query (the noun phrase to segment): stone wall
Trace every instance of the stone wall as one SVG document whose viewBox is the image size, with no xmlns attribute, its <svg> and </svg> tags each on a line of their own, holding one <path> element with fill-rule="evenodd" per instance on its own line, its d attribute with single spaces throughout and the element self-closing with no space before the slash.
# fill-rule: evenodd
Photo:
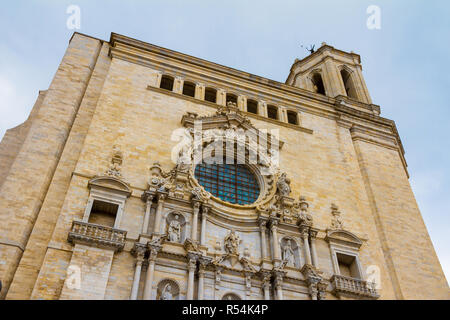
<svg viewBox="0 0 450 320">
<path fill-rule="evenodd" d="M 54 80 L 42 102 L 40 122 L 33 123 L 0 192 L 2 213 L 0 223 L 3 238 L 0 244 L 0 275 L 6 285 L 13 279 L 7 299 L 60 299 L 82 298 L 105 299 L 129 299 L 136 260 L 130 251 L 142 231 L 146 203 L 139 199 L 148 186 L 149 168 L 156 160 L 166 172 L 173 168 L 171 149 L 177 142 L 171 140 L 172 132 L 181 127 L 180 120 L 187 111 L 209 116 L 217 111 L 216 105 L 156 88 L 162 72 L 175 74 L 182 68 L 185 79 L 204 77 L 218 86 L 242 87 L 246 94 L 274 100 L 280 105 L 295 105 L 300 114 L 301 128 L 248 113 L 250 121 L 258 129 L 279 129 L 283 147 L 280 154 L 280 168 L 291 180 L 292 197 L 305 196 L 317 233 L 316 248 L 319 268 L 328 280 L 334 273 L 330 248 L 326 240 L 327 230 L 331 224 L 331 204 L 337 204 L 346 229 L 363 241 L 358 254 L 364 274 L 369 266 L 378 268 L 381 280 L 379 291 L 382 299 L 448 298 L 448 287 L 411 190 L 398 148 L 356 139 L 349 124 L 341 120 L 330 98 L 317 98 L 302 89 L 275 89 L 264 83 L 218 72 L 176 59 L 171 66 L 161 64 L 161 55 L 148 51 L 146 59 L 139 61 L 109 54 L 110 44 L 75 33 Z M 130 187 L 131 195 L 126 201 L 120 229 L 128 231 L 123 251 L 115 253 L 111 250 L 68 244 L 67 237 L 74 219 L 82 220 L 89 195 L 88 181 L 96 176 L 104 175 L 111 163 L 111 157 L 115 147 L 120 149 L 123 159 L 120 169 L 121 177 Z M 242 240 L 240 252 L 248 247 L 251 261 L 258 266 L 261 262 L 260 232 L 255 210 L 227 209 L 232 219 L 208 217 L 206 243 L 207 255 L 214 256 L 218 242 L 223 251 L 223 240 L 230 228 L 235 228 Z M 183 252 L 181 246 L 165 244 L 156 261 L 152 297 L 156 298 L 157 283 L 165 279 L 173 279 L 180 287 L 180 299 L 186 298 L 188 270 L 186 258 L 166 251 Z M 263 299 L 262 280 L 254 276 L 251 290 L 246 292 L 244 276 L 225 272 L 219 285 L 212 270 L 207 270 L 205 277 L 205 299 L 218 299 L 228 292 L 233 292 L 246 299 Z M 304 276 L 293 267 L 283 285 L 284 299 L 310 299 Z M 70 264 L 82 265 L 82 290 L 73 290 L 64 285 Z M 304 244 L 297 227 L 281 224 L 278 237 L 292 236 L 299 247 L 299 262 L 305 263 Z M 162 216 L 174 210 L 181 210 L 187 221 L 185 233 L 189 236 L 192 225 L 192 206 L 168 200 Z M 365 121 L 386 131 L 386 121 L 372 118 Z M 143 296 L 146 268 L 144 264 L 140 280 L 139 299 Z M 266 235 L 269 261 L 274 256 L 269 230 Z M 149 229 L 153 231 L 155 207 L 153 203 Z M 197 298 L 197 279 L 194 293 Z M 199 238 L 200 224 L 199 220 L 197 233 Z M 353 120 L 357 125 L 363 120 Z"/>
</svg>

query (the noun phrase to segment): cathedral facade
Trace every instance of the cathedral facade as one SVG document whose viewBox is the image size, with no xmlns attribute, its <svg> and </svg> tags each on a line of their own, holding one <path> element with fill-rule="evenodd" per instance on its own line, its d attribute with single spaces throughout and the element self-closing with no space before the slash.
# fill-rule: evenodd
<svg viewBox="0 0 450 320">
<path fill-rule="evenodd" d="M 229 299 L 233 300 L 334 299 L 449 299 L 449 289 L 411 189 L 403 148 L 394 121 L 381 117 L 379 105 L 373 104 L 364 80 L 359 55 L 342 51 L 325 44 L 305 58 L 294 62 L 284 84 L 113 33 L 109 42 L 75 33 L 48 89 L 41 92 L 27 120 L 19 126 L 7 131 L 0 145 L 0 274 L 2 299 L 110 299 L 155 300 Z"/>
</svg>

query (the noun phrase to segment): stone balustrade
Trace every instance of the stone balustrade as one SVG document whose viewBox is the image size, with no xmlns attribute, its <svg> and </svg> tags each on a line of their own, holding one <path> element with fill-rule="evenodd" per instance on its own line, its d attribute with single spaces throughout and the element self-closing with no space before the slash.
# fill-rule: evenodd
<svg viewBox="0 0 450 320">
<path fill-rule="evenodd" d="M 363 280 L 345 276 L 339 275 L 333 275 L 330 280 L 333 286 L 333 291 L 337 294 L 355 295 L 364 297 L 375 298 L 375 299 L 379 297 L 379 295 L 375 287 L 375 284 Z"/>
<path fill-rule="evenodd" d="M 77 243 L 99 247 L 104 248 L 114 249 L 116 251 L 120 251 L 124 248 L 127 231 L 116 229 L 111 227 L 94 224 L 80 221 L 73 221 L 72 225 L 71 230 L 68 235 L 68 241 L 73 244 Z"/>
</svg>

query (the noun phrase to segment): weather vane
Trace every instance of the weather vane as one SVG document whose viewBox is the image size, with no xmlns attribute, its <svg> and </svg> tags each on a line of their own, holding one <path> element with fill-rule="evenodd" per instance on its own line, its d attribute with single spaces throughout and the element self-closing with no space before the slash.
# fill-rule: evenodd
<svg viewBox="0 0 450 320">
<path fill-rule="evenodd" d="M 309 49 L 308 47 L 304 47 L 302 44 L 301 47 L 306 49 L 306 50 L 310 52 L 310 54 L 314 53 L 315 51 L 315 45 L 310 45 Z"/>
</svg>

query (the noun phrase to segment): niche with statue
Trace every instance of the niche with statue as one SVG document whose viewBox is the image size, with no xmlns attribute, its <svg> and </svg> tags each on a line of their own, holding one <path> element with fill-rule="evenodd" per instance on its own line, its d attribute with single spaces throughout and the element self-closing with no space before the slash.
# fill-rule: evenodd
<svg viewBox="0 0 450 320">
<path fill-rule="evenodd" d="M 185 217 L 180 213 L 176 212 L 172 212 L 167 215 L 166 222 L 166 229 L 167 241 L 177 243 L 183 243 L 186 238 L 185 234 L 186 232 L 186 222 Z"/>
<path fill-rule="evenodd" d="M 280 246 L 281 244 L 281 253 L 282 261 L 285 266 L 295 268 L 299 268 L 301 267 L 300 258 L 299 248 L 297 242 L 293 239 L 289 237 L 284 237 L 281 241 Z"/>
</svg>

